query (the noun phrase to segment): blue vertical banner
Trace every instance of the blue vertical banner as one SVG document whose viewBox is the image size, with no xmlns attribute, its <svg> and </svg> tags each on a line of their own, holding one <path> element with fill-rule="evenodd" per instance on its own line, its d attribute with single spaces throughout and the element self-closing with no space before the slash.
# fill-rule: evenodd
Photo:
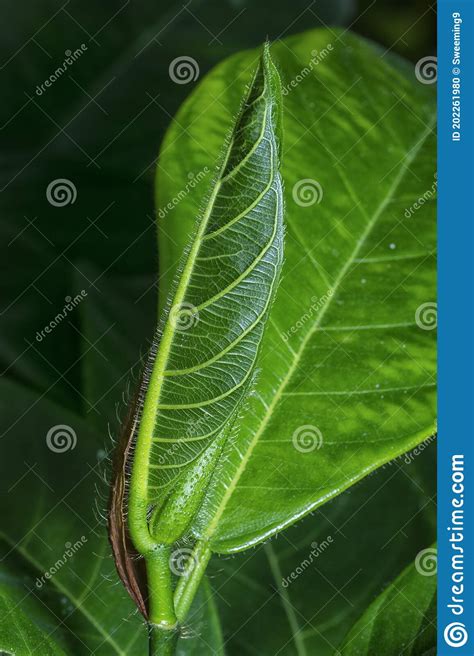
<svg viewBox="0 0 474 656">
<path fill-rule="evenodd" d="M 474 0 L 439 0 L 438 5 L 438 243 L 439 249 L 438 272 L 438 326 L 439 330 L 438 359 L 438 605 L 438 656 L 454 654 L 474 656 L 474 345 L 474 66 Z"/>
</svg>

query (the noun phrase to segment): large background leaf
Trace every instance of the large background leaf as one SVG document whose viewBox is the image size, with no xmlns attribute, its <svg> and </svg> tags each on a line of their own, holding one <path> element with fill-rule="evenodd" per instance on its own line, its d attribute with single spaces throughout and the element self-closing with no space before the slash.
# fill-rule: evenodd
<svg viewBox="0 0 474 656">
<path fill-rule="evenodd" d="M 436 652 L 436 548 L 428 547 L 418 553 L 416 561 L 404 570 L 400 575 L 371 605 L 351 630 L 341 650 L 342 656 L 368 656 L 376 651 L 380 656 L 390 656 L 395 653 L 405 656 L 434 656 Z"/>
<path fill-rule="evenodd" d="M 211 561 L 210 572 L 223 623 L 225 647 L 228 654 L 304 656 L 333 656 L 341 645 L 346 633 L 378 595 L 435 535 L 436 505 L 433 498 L 435 485 L 432 475 L 434 448 L 433 444 L 429 451 L 413 459 L 399 460 L 372 475 L 269 543 L 231 558 L 219 557 Z"/>
<path fill-rule="evenodd" d="M 285 97 L 285 142 L 282 171 L 286 187 L 286 262 L 263 348 L 257 392 L 238 436 L 229 446 L 196 526 L 196 534 L 212 541 L 215 550 L 223 552 L 241 549 L 270 535 L 337 494 L 374 469 L 417 444 L 434 432 L 435 402 L 435 336 L 418 316 L 419 310 L 435 299 L 435 262 L 436 234 L 434 197 L 413 215 L 406 211 L 435 183 L 435 110 L 432 90 L 416 81 L 413 69 L 355 36 L 322 29 L 279 42 L 272 50 L 289 93 Z M 255 57 L 253 52 L 237 55 L 213 70 L 181 108 L 163 143 L 157 180 L 159 208 L 167 208 L 178 195 L 189 167 L 201 171 L 213 161 Z M 197 194 L 187 195 L 160 218 L 161 296 L 165 298 L 182 244 L 206 185 L 201 181 Z M 314 52 L 326 53 L 310 73 L 298 78 Z M 309 198 L 298 188 L 300 184 L 309 185 Z"/>
<path fill-rule="evenodd" d="M 64 653 L 54 641 L 51 636 L 35 625 L 23 611 L 21 607 L 21 602 L 12 598 L 5 585 L 0 588 L 0 647 L 3 653 L 12 653 L 16 656 L 26 656 L 31 654 L 40 653 L 46 656 L 64 656 Z"/>
</svg>

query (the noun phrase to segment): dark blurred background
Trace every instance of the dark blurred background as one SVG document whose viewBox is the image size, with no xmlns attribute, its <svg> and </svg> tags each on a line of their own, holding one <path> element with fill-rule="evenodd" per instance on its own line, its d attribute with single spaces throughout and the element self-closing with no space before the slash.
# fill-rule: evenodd
<svg viewBox="0 0 474 656">
<path fill-rule="evenodd" d="M 192 0 L 186 3 L 163 0 L 104 0 L 100 2 L 37 0 L 28 3 L 17 0 L 3 0 L 0 55 L 2 81 L 1 124 L 1 317 L 0 366 L 5 375 L 79 413 L 88 416 L 104 430 L 111 408 L 121 394 L 125 371 L 116 370 L 116 389 L 103 389 L 97 370 L 117 366 L 103 354 L 126 345 L 128 352 L 120 355 L 128 367 L 136 361 L 139 347 L 145 344 L 155 322 L 157 265 L 153 194 L 155 163 L 162 137 L 177 108 L 198 82 L 183 85 L 173 82 L 168 71 L 171 60 L 186 55 L 198 61 L 201 78 L 216 62 L 241 49 L 257 46 L 268 36 L 273 40 L 321 25 L 347 27 L 414 61 L 435 51 L 435 5 L 427 0 L 273 0 L 269 2 L 246 0 Z M 67 299 L 83 289 L 88 297 L 55 328 L 54 333 L 39 340 L 38 333 L 62 310 Z M 47 200 L 48 185 L 59 178 L 68 180 L 76 200 L 60 207 Z M 82 52 L 56 81 L 46 88 L 43 82 L 78 48 Z M 84 353 L 96 355 L 93 375 L 84 366 Z M 107 323 L 107 307 L 115 293 L 115 320 Z"/>
</svg>

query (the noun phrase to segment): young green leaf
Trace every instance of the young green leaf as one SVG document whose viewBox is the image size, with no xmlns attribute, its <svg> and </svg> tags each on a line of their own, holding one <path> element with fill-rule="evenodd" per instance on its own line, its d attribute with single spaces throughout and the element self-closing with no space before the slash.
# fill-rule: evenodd
<svg viewBox="0 0 474 656">
<path fill-rule="evenodd" d="M 281 94 L 278 74 L 271 60 L 267 45 L 225 151 L 211 192 L 196 226 L 194 236 L 185 256 L 160 328 L 160 338 L 155 341 L 148 360 L 126 447 L 129 453 L 126 465 L 131 471 L 128 491 L 117 495 L 127 514 L 128 528 L 134 547 L 146 560 L 149 598 L 148 616 L 152 623 L 173 626 L 176 622 L 171 596 L 170 558 L 172 545 L 187 535 L 238 412 L 252 387 L 259 347 L 279 277 L 283 250 L 283 201 L 279 165 L 281 142 Z M 134 576 L 124 575 L 123 554 L 118 559 L 120 572 L 129 590 L 135 586 Z M 111 519 L 112 533 L 117 522 Z"/>
</svg>

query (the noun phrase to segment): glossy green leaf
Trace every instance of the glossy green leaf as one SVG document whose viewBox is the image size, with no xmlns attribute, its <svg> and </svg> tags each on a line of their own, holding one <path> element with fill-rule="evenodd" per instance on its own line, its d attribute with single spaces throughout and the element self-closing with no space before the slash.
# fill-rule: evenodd
<svg viewBox="0 0 474 656">
<path fill-rule="evenodd" d="M 436 446 L 433 442 L 422 454 L 405 456 L 380 469 L 274 539 L 245 553 L 211 559 L 209 570 L 226 638 L 225 647 L 227 656 L 274 656 L 279 653 L 288 656 L 335 656 L 348 632 L 373 601 L 436 535 L 436 484 L 432 474 L 436 455 Z"/>
<path fill-rule="evenodd" d="M 90 621 L 89 614 L 130 655 L 142 656 L 146 649 L 143 623 L 117 582 L 104 533 L 105 526 L 94 519 L 95 485 L 102 467 L 95 467 L 107 428 L 106 422 L 113 418 L 114 406 L 93 421 L 104 420 L 103 433 L 92 438 L 89 429 L 72 415 L 24 389 L 2 385 L 2 417 L 5 432 L 26 409 L 30 410 L 4 439 L 4 447 L 16 463 L 1 471 L 5 491 L 15 485 L 0 508 L 5 528 L 19 558 L 19 582 L 23 611 L 30 613 L 25 595 L 35 588 L 35 580 L 63 554 L 65 542 L 86 532 L 89 541 L 41 592 L 41 607 L 52 609 L 46 632 L 63 633 L 70 638 L 64 648 L 67 653 L 88 656 L 92 651 L 105 656 L 118 653 Z M 295 607 L 308 652 L 333 656 L 327 641 L 335 646 L 371 598 L 378 593 L 377 581 L 387 584 L 410 559 L 410 548 L 422 547 L 434 534 L 433 505 L 429 504 L 432 461 L 420 472 L 417 458 L 400 471 L 396 462 L 336 499 L 271 544 L 278 555 L 283 576 L 288 577 L 309 553 L 311 543 L 333 535 L 334 543 L 289 588 L 290 601 Z M 262 548 L 211 563 L 212 584 L 223 622 L 227 655 L 272 655 L 285 645 L 291 655 L 292 635 Z M 117 382 L 140 349 L 138 342 L 133 350 L 129 343 L 152 327 L 147 313 L 137 312 L 138 302 L 151 284 L 148 280 L 127 285 L 122 277 L 101 280 L 107 303 L 98 290 L 92 291 L 82 307 L 86 381 L 95 381 L 90 393 L 91 404 L 98 401 L 97 390 L 117 398 Z M 186 636 L 177 649 L 212 654 L 209 633 L 213 623 L 203 615 L 195 627 L 196 614 L 202 608 L 202 596 L 196 595 L 196 607 L 186 621 Z M 77 431 L 78 444 L 72 453 L 56 454 L 45 448 L 45 435 L 53 424 L 68 423 Z M 92 589 L 105 601 L 102 605 L 87 586 L 96 567 L 100 569 Z M 29 568 L 21 553 L 36 557 L 37 567 L 25 578 Z M 60 496 L 75 486 L 82 477 L 86 479 L 52 512 Z M 35 471 L 52 490 L 27 468 L 36 461 Z M 77 452 L 84 466 L 77 469 L 74 456 Z M 90 523 L 97 535 L 90 535 L 83 521 Z M 81 599 L 80 608 L 70 603 L 72 598 Z M 29 537 L 32 525 L 36 534 Z M 83 583 L 71 571 L 72 566 Z M 121 403 L 120 415 L 126 407 Z"/>
<path fill-rule="evenodd" d="M 435 656 L 436 650 L 436 547 L 429 547 L 419 552 L 415 562 L 402 572 L 398 578 L 376 599 L 350 631 L 341 650 L 341 656 L 369 656 L 376 653 L 380 656 L 391 656 L 396 653 L 402 656 Z"/>
<path fill-rule="evenodd" d="M 44 656 L 65 656 L 65 652 L 55 643 L 53 637 L 34 624 L 23 611 L 21 605 L 21 600 L 12 599 L 6 587 L 2 585 L 0 589 L 0 652 L 5 655 L 20 656 L 33 656 L 37 654 Z"/>
<path fill-rule="evenodd" d="M 132 464 L 129 506 L 129 524 L 133 540 L 141 552 L 149 550 L 140 542 L 149 540 L 149 531 L 156 542 L 171 544 L 184 535 L 197 508 L 236 415 L 251 386 L 260 342 L 278 281 L 283 249 L 283 205 L 281 181 L 278 169 L 281 133 L 281 95 L 279 79 L 266 48 L 220 165 L 218 174 L 197 227 L 163 322 L 163 331 L 156 351 L 152 349 L 142 389 L 144 396 L 143 409 L 139 408 L 139 424 Z M 149 528 L 146 509 L 152 504 L 157 505 Z"/>
<path fill-rule="evenodd" d="M 319 30 L 286 39 L 271 48 L 283 81 L 285 128 L 282 174 L 285 182 L 287 232 L 282 279 L 263 343 L 257 390 L 241 423 L 238 437 L 228 444 L 193 527 L 194 535 L 220 553 L 245 549 L 282 529 L 396 456 L 414 447 L 434 431 L 435 403 L 435 337 L 428 316 L 435 298 L 435 111 L 433 90 L 417 82 L 412 67 L 353 34 Z M 256 52 L 238 54 L 217 67 L 185 102 L 165 138 L 159 162 L 157 182 L 162 299 L 166 296 L 180 252 L 190 230 L 190 220 L 206 189 L 204 176 L 190 190 L 186 187 L 187 171 L 204 171 L 214 159 L 254 63 Z M 416 203 L 428 191 L 424 204 Z"/>
</svg>

